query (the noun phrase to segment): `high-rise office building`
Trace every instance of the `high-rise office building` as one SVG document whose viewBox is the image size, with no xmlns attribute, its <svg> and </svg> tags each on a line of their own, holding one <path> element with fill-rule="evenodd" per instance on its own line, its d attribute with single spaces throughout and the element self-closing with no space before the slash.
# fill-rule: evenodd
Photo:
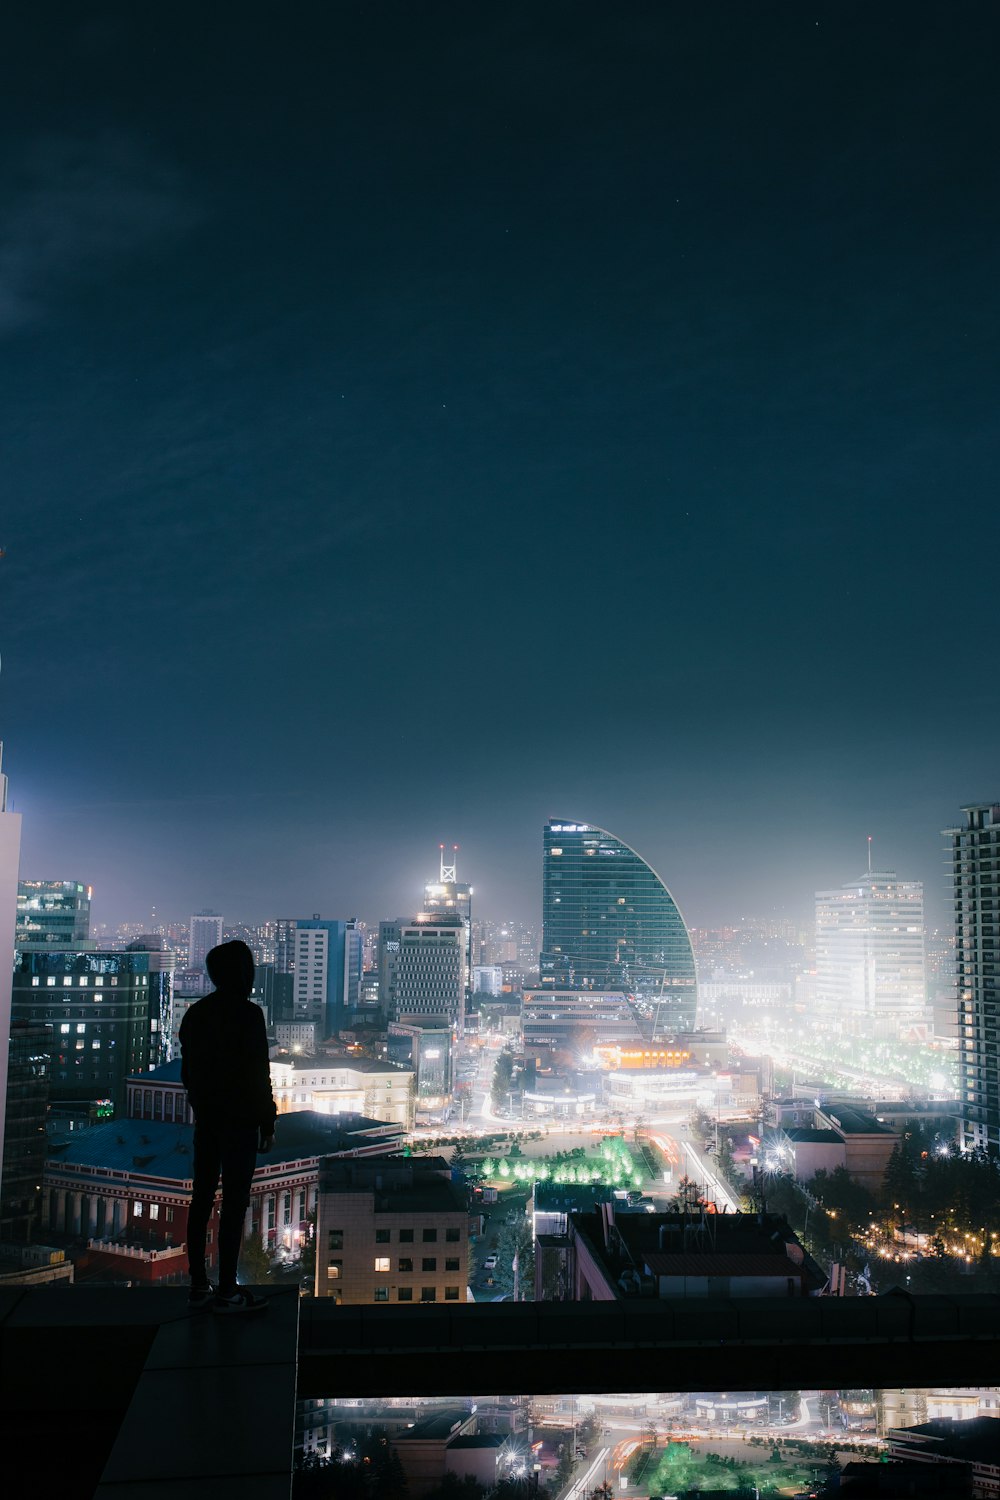
<svg viewBox="0 0 1000 1500">
<path fill-rule="evenodd" d="M 47 944 L 60 951 L 70 951 L 86 944 L 90 936 L 91 887 L 74 881 L 52 881 L 22 880 L 18 882 L 16 940 L 17 946 Z"/>
<path fill-rule="evenodd" d="M 899 880 L 894 872 L 870 872 L 840 888 L 816 893 L 816 1013 L 849 1034 L 880 1040 L 894 1040 L 908 1028 L 927 1020 L 924 950 L 923 893 L 921 882 Z"/>
<path fill-rule="evenodd" d="M 63 953 L 27 948 L 20 953 L 13 977 L 13 1018 L 51 1027 L 50 1056 L 50 1099 L 54 1102 L 90 1106 L 110 1100 L 117 1114 L 124 1110 L 128 1075 L 148 1071 L 153 1051 L 149 994 L 150 988 L 149 953 L 94 951 Z"/>
<path fill-rule="evenodd" d="M 142 934 L 128 944 L 127 952 L 146 952 L 149 962 L 149 974 L 147 1012 L 149 1028 L 150 1068 L 168 1062 L 173 1054 L 172 1038 L 173 1028 L 174 971 L 176 967 L 176 955 L 168 948 L 164 938 L 157 934 Z"/>
<path fill-rule="evenodd" d="M 7 811 L 7 779 L 2 770 L 2 744 L 0 744 L 0 1191 L 2 1191 L 2 1168 L 4 1145 L 5 1107 L 9 1055 L 6 1041 L 10 1034 L 12 1015 L 12 973 L 14 960 L 21 822 L 21 816 Z"/>
<path fill-rule="evenodd" d="M 325 921 L 316 915 L 309 919 L 297 919 L 295 924 L 293 1018 L 296 1023 L 315 1022 L 318 1037 L 334 1037 L 348 1024 L 359 1006 L 363 940 L 355 919 Z"/>
<path fill-rule="evenodd" d="M 465 968 L 469 925 L 457 909 L 435 913 L 421 913 L 409 922 L 400 924 L 399 949 L 395 955 L 391 1019 L 425 1026 L 454 1028 L 460 1036 L 464 1031 L 465 989 Z"/>
<path fill-rule="evenodd" d="M 1000 1008 L 997 974 L 1000 951 L 1000 804 L 975 804 L 962 808 L 966 823 L 944 831 L 950 846 L 956 937 L 955 955 L 959 1060 L 959 1138 L 964 1147 L 1000 1148 Z"/>
<path fill-rule="evenodd" d="M 695 1029 L 697 1005 L 697 982 L 695 961 L 688 931 L 672 895 L 655 871 L 632 848 L 601 828 L 558 819 L 544 826 L 543 901 L 543 947 L 540 964 L 540 982 L 560 988 L 620 989 L 635 996 L 651 1018 L 655 1036 Z"/>
<path fill-rule="evenodd" d="M 207 911 L 191 916 L 189 934 L 188 969 L 204 970 L 206 957 L 209 951 L 223 941 L 223 919 L 221 914 Z"/>
<path fill-rule="evenodd" d="M 398 967 L 402 931 L 412 920 L 404 917 L 379 921 L 377 954 L 378 960 L 378 992 L 379 1008 L 384 1019 L 392 1019 L 395 1015 L 396 976 Z"/>
<path fill-rule="evenodd" d="M 472 906 L 473 888 L 470 884 L 459 882 L 457 878 L 457 863 L 458 845 L 452 845 L 449 850 L 443 843 L 439 848 L 439 872 L 438 879 L 425 884 L 423 910 L 435 917 L 441 913 L 453 912 L 459 914 L 466 923 L 466 947 L 463 959 L 463 988 L 466 999 L 472 994 L 472 969 L 473 961 L 472 938 Z"/>
</svg>

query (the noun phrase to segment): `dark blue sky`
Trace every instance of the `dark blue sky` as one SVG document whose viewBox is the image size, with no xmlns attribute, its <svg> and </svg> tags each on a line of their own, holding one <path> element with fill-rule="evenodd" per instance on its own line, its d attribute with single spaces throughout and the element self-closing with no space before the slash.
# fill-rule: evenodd
<svg viewBox="0 0 1000 1500">
<path fill-rule="evenodd" d="M 0 732 L 24 831 L 24 874 L 92 879 L 100 919 L 218 907 L 229 915 L 391 913 L 411 907 L 441 839 L 456 840 L 485 912 L 533 918 L 539 901 L 540 825 L 547 815 L 594 821 L 631 842 L 664 876 L 691 922 L 777 909 L 806 913 L 812 891 L 855 873 L 872 832 L 878 861 L 920 879 L 943 912 L 939 830 L 966 800 L 999 796 L 995 583 L 1000 317 L 997 78 L 1000 20 L 994 5 L 398 3 L 266 8 L 40 7 L 5 39 L 0 270 L 0 433 L 4 462 L 0 579 Z"/>
</svg>

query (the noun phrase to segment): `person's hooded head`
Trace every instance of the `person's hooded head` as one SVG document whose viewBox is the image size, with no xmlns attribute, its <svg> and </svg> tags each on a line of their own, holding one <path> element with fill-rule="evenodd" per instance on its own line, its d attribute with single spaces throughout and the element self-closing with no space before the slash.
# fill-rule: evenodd
<svg viewBox="0 0 1000 1500">
<path fill-rule="evenodd" d="M 255 967 L 251 949 L 241 940 L 232 940 L 212 948 L 208 953 L 205 961 L 208 974 L 217 992 L 229 995 L 249 996 L 253 988 L 255 975 Z"/>
</svg>

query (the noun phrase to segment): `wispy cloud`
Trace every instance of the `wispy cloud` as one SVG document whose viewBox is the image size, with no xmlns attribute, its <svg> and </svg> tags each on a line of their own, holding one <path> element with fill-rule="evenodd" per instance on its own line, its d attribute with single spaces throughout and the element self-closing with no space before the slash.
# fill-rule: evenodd
<svg viewBox="0 0 1000 1500">
<path fill-rule="evenodd" d="M 8 157 L 4 172 L 7 184 L 0 205 L 0 334 L 7 334 L 46 317 L 62 287 L 113 272 L 123 260 L 163 240 L 186 232 L 201 215 L 193 195 L 178 171 L 154 155 L 143 143 L 118 131 L 85 137 L 48 136 L 34 140 L 17 158 Z"/>
</svg>

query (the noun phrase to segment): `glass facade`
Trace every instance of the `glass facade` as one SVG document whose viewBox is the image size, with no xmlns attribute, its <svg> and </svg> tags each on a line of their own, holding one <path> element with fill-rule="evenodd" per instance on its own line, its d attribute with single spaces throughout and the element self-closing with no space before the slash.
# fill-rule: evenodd
<svg viewBox="0 0 1000 1500">
<path fill-rule="evenodd" d="M 950 846 L 955 917 L 960 1101 L 960 1140 L 966 1149 L 983 1147 L 996 1151 L 1000 1146 L 1000 976 L 1000 804 L 978 804 L 965 807 L 966 825 L 944 831 Z"/>
<path fill-rule="evenodd" d="M 18 886 L 16 943 L 19 947 L 28 944 L 45 944 L 65 950 L 73 949 L 89 939 L 92 888 L 77 882 L 47 881 L 20 881 Z"/>
<path fill-rule="evenodd" d="M 691 1030 L 696 1024 L 697 988 L 695 961 L 688 931 L 676 903 L 658 875 L 635 851 L 605 830 L 579 823 L 554 821 L 544 828 L 542 983 L 594 989 L 625 989 L 651 1019 L 655 1034 Z"/>
</svg>

